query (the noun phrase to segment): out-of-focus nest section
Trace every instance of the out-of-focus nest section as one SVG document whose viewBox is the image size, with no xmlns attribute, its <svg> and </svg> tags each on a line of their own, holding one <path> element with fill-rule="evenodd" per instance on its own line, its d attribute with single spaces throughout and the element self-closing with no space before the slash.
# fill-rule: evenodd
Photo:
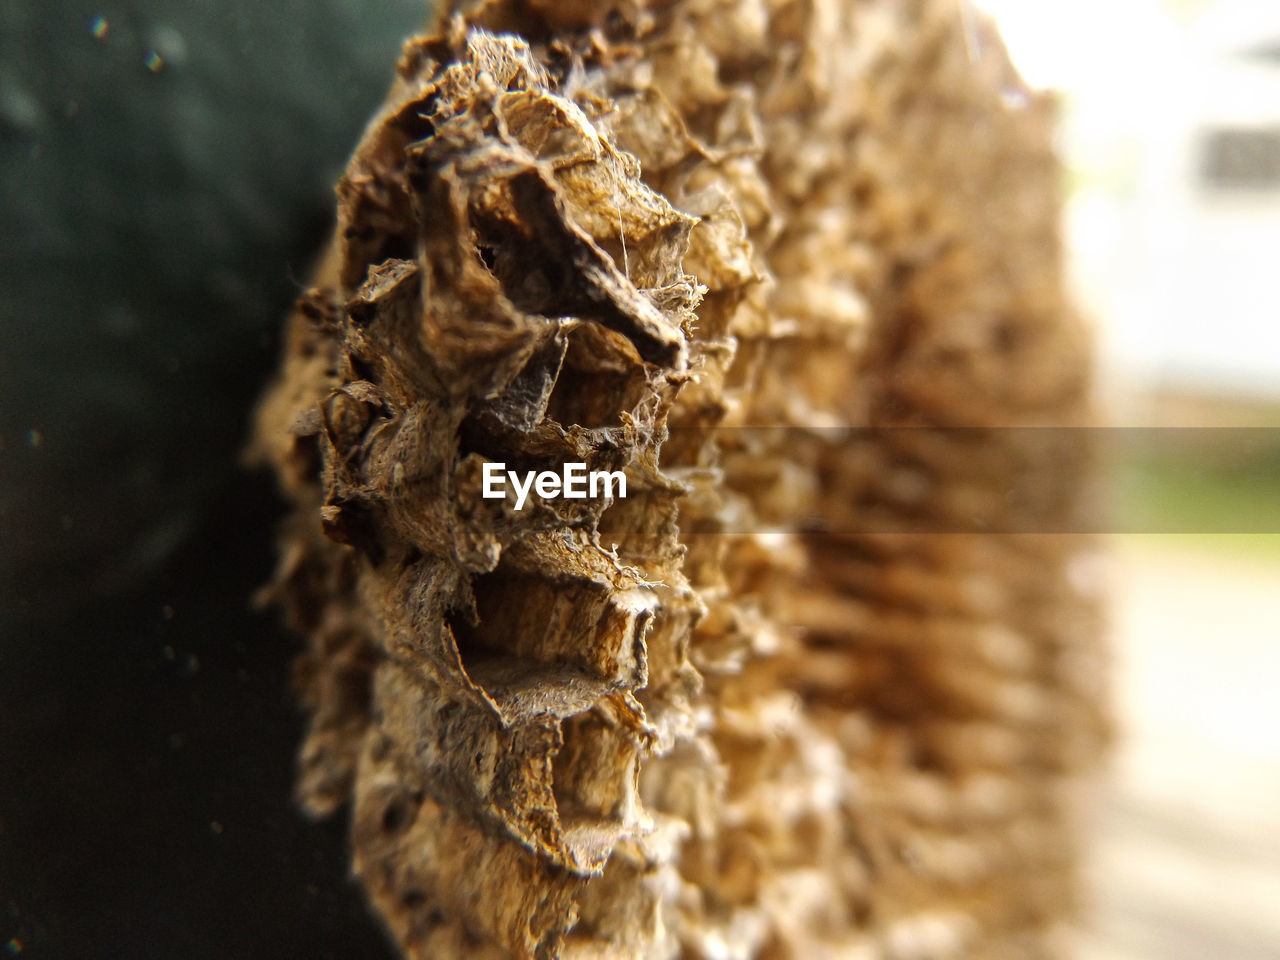
<svg viewBox="0 0 1280 960">
<path fill-rule="evenodd" d="M 1016 80 L 992 36 L 973 62 L 948 0 L 580 4 L 506 0 L 441 14 L 435 32 L 407 43 L 395 84 L 339 184 L 339 226 L 329 255 L 291 319 L 282 372 L 260 409 L 256 446 L 294 503 L 272 592 L 307 642 L 296 680 L 312 720 L 301 758 L 300 797 L 320 814 L 352 800 L 354 866 L 406 956 L 1039 956 L 1055 942 L 1074 894 L 1071 785 L 1092 760 L 1102 735 L 1095 605 L 1077 574 L 1092 550 L 1084 538 L 843 534 L 703 535 L 734 528 L 799 530 L 798 518 L 825 516 L 838 531 L 868 508 L 909 519 L 925 499 L 936 512 L 965 510 L 956 446 L 888 438 L 873 447 L 824 443 L 821 431 L 734 432 L 732 426 L 1027 425 L 1085 420 L 1087 341 L 1061 300 L 1049 104 L 1006 111 L 1000 93 Z M 496 460 L 515 470 L 556 469 L 566 461 L 627 475 L 627 498 L 537 498 L 523 511 L 481 496 L 482 465 Z M 1064 510 L 1087 465 L 1077 449 L 1053 456 Z"/>
</svg>

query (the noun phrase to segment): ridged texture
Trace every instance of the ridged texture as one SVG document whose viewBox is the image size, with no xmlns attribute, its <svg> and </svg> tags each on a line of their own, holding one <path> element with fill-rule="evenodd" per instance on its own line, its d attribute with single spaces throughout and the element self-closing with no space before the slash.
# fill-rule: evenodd
<svg viewBox="0 0 1280 960">
<path fill-rule="evenodd" d="M 1027 454 L 1024 427 L 1087 423 L 1087 340 L 1061 297 L 1051 103 L 1023 89 L 992 32 L 952 0 L 567 3 L 509 0 L 442 14 L 434 33 L 407 44 L 396 84 L 339 184 L 339 228 L 330 255 L 291 321 L 283 373 L 261 408 L 257 442 L 295 504 L 273 590 L 308 643 L 297 677 L 312 723 L 301 757 L 300 796 L 318 814 L 353 800 L 354 866 L 407 957 L 1028 957 L 1056 955 L 1074 909 L 1078 796 L 1105 735 L 1091 541 L 1072 531 L 1089 462 L 1078 435 L 1043 431 L 1034 503 L 1006 502 L 985 473 Z M 577 461 L 628 475 L 626 499 L 497 501 L 479 497 L 485 460 L 526 471 Z M 1019 534 L 955 533 L 976 512 Z"/>
</svg>

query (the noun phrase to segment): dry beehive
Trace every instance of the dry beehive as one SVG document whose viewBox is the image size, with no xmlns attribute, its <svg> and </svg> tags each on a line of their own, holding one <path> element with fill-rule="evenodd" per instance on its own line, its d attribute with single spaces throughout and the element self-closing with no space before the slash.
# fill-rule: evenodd
<svg viewBox="0 0 1280 960">
<path fill-rule="evenodd" d="M 1088 539 L 1071 532 L 1088 458 L 1074 434 L 1012 429 L 1085 421 L 1087 342 L 1061 297 L 1051 103 L 1021 87 L 992 32 L 953 0 L 636 0 L 609 3 L 512 0 L 455 5 L 405 48 L 395 84 L 339 184 L 339 227 L 329 255 L 291 320 L 282 374 L 260 409 L 257 450 L 274 464 L 293 504 L 274 592 L 308 642 L 297 679 L 312 721 L 301 756 L 300 797 L 317 814 L 353 801 L 353 866 L 408 957 L 1023 957 L 1056 953 L 1073 910 L 1076 794 L 1102 740 L 1096 606 L 1087 589 Z M 524 510 L 480 496 L 482 465 L 492 461 L 537 470 L 572 461 L 627 474 L 625 499 L 533 499 Z M 1029 458 L 1038 465 L 1030 498 L 1006 499 L 991 470 Z M 969 533 L 975 514 L 1007 533 Z"/>
</svg>

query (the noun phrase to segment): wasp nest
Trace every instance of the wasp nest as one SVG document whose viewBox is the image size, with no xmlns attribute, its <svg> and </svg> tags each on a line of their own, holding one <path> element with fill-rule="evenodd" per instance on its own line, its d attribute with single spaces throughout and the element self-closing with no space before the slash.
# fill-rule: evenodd
<svg viewBox="0 0 1280 960">
<path fill-rule="evenodd" d="M 407 43 L 395 84 L 340 181 L 338 231 L 315 282 L 292 316 L 282 373 L 261 408 L 257 441 L 293 503 L 274 593 L 308 643 L 296 676 L 311 722 L 300 760 L 300 797 L 317 814 L 351 801 L 354 868 L 406 957 L 1029 957 L 1057 952 L 1076 897 L 1073 864 L 1079 789 L 1102 740 L 1096 610 L 1084 576 L 1091 543 L 1070 529 L 1087 462 L 1078 439 L 1037 429 L 1035 496 L 1009 499 L 987 475 L 1000 458 L 1028 459 L 1023 428 L 1085 422 L 1087 341 L 1061 297 L 1051 103 L 1021 86 L 992 31 L 953 0 L 503 0 L 442 10 L 432 33 Z M 626 475 L 627 496 L 570 499 L 531 494 L 525 507 L 483 496 L 486 462 L 525 471 L 576 463 Z M 972 532 L 974 515 L 1004 532 Z"/>
</svg>

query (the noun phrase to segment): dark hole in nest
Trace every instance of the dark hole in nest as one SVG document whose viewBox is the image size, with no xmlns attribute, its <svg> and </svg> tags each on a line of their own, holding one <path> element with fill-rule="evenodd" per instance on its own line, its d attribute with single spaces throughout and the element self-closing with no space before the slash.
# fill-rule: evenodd
<svg viewBox="0 0 1280 960">
<path fill-rule="evenodd" d="M 385 807 L 381 819 L 381 825 L 384 832 L 390 835 L 402 833 L 410 827 L 416 818 L 418 809 L 422 803 L 423 795 L 418 792 L 401 794 L 391 798 Z"/>
<path fill-rule="evenodd" d="M 641 364 L 634 357 L 624 337 L 613 331 L 592 325 L 581 327 L 571 333 L 564 363 L 548 401 L 547 416 L 564 425 L 578 425 L 590 428 L 619 426 L 621 413 L 633 410 L 646 395 L 648 387 Z"/>
</svg>

